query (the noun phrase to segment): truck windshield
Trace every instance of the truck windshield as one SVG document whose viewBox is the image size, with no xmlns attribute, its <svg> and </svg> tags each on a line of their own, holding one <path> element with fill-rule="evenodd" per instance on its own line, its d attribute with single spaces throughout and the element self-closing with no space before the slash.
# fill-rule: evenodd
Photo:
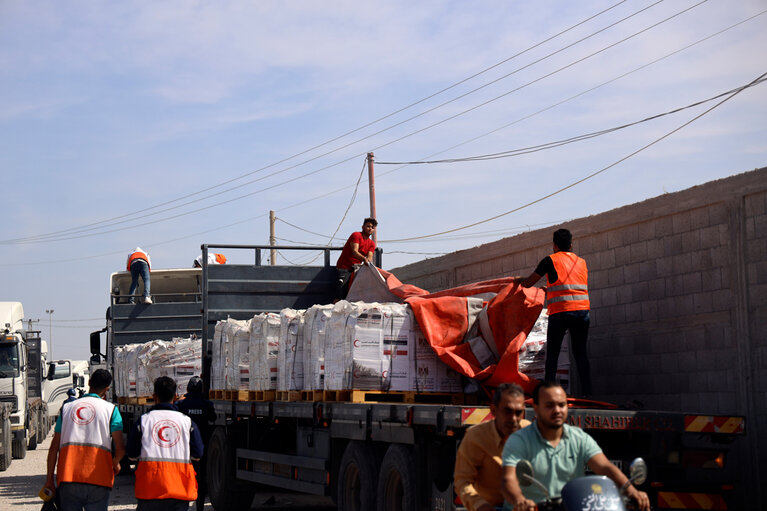
<svg viewBox="0 0 767 511">
<path fill-rule="evenodd" d="M 17 345 L 16 343 L 4 343 L 0 345 L 0 378 L 20 377 L 19 368 L 19 361 Z"/>
</svg>

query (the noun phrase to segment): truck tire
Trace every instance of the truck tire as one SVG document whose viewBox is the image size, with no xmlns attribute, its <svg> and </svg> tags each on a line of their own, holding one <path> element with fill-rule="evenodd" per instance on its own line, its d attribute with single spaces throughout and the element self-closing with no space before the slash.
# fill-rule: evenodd
<svg viewBox="0 0 767 511">
<path fill-rule="evenodd" d="M 219 427 L 214 430 L 208 443 L 207 468 L 208 495 L 211 503 L 216 510 L 232 511 L 242 509 L 250 509 L 256 492 L 255 488 L 239 483 L 236 479 L 236 472 L 235 443 L 228 439 L 225 428 Z"/>
<path fill-rule="evenodd" d="M 371 447 L 362 441 L 350 441 L 347 445 L 340 463 L 337 484 L 338 511 L 369 511 L 376 508 L 376 493 L 378 477 L 378 468 L 375 456 Z"/>
<path fill-rule="evenodd" d="M 417 476 L 415 472 L 415 463 L 411 449 L 404 445 L 398 444 L 393 444 L 388 449 L 383 459 L 379 474 L 377 488 L 377 511 L 415 511 L 417 507 Z"/>
<path fill-rule="evenodd" d="M 36 430 L 34 434 L 30 435 L 27 447 L 27 449 L 31 451 L 36 450 L 38 443 L 38 431 L 40 430 Z"/>
<path fill-rule="evenodd" d="M 27 449 L 27 442 L 26 437 L 23 433 L 22 435 L 14 435 L 12 442 L 12 455 L 14 459 L 23 459 L 26 457 Z M 21 432 L 24 433 L 24 431 Z"/>
<path fill-rule="evenodd" d="M 0 471 L 4 471 L 8 469 L 12 460 L 12 451 L 11 447 L 12 443 L 12 437 L 10 420 L 6 418 L 3 422 L 2 433 L 3 436 L 2 441 L 2 446 L 0 446 Z"/>
</svg>

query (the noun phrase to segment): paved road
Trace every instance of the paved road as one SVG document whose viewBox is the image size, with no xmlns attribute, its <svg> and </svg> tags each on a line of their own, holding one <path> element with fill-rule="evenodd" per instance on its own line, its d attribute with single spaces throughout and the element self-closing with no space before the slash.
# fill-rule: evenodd
<svg viewBox="0 0 767 511">
<path fill-rule="evenodd" d="M 46 461 L 53 431 L 34 451 L 28 451 L 24 460 L 14 459 L 8 470 L 0 473 L 0 511 L 39 511 L 43 505 L 37 494 L 45 483 Z M 256 494 L 251 510 L 331 511 L 336 510 L 330 499 L 326 498 L 299 494 L 278 492 Z M 117 475 L 110 501 L 109 509 L 120 511 L 134 510 L 137 502 L 133 493 L 134 475 Z M 213 511 L 211 504 L 206 502 L 205 511 Z"/>
</svg>

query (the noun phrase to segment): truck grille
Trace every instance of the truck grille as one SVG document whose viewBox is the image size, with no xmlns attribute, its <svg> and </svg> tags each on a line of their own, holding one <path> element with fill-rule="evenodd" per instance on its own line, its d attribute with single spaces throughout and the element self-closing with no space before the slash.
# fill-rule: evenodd
<svg viewBox="0 0 767 511">
<path fill-rule="evenodd" d="M 14 412 L 18 411 L 18 407 L 17 396 L 0 396 L 0 402 L 7 402 L 12 404 L 12 412 Z"/>
</svg>

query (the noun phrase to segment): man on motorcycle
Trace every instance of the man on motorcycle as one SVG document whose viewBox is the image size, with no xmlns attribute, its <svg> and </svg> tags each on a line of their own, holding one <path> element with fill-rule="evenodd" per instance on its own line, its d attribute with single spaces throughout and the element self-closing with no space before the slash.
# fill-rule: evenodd
<svg viewBox="0 0 767 511">
<path fill-rule="evenodd" d="M 497 387 L 490 408 L 494 420 L 471 426 L 466 432 L 458 448 L 454 474 L 454 488 L 466 508 L 470 511 L 493 511 L 504 503 L 500 487 L 503 470 L 501 455 L 505 442 L 509 435 L 531 424 L 525 417 L 525 398 L 523 389 L 518 384 L 504 383 Z"/>
<path fill-rule="evenodd" d="M 584 464 L 596 474 L 607 476 L 620 488 L 628 479 L 617 467 L 608 460 L 592 437 L 579 428 L 566 424 L 568 409 L 566 393 L 559 384 L 552 382 L 542 382 L 533 393 L 534 408 L 536 420 L 531 426 L 509 436 L 503 451 L 504 474 L 503 479 L 504 509 L 519 511 L 534 510 L 537 502 L 545 499 L 546 495 L 533 485 L 522 490 L 516 477 L 515 468 L 519 460 L 527 460 L 532 463 L 536 479 L 546 486 L 550 496 L 559 496 L 564 485 L 572 479 L 585 475 Z M 648 495 L 629 484 L 626 494 L 637 502 L 642 511 L 649 511 L 650 505 Z"/>
</svg>

